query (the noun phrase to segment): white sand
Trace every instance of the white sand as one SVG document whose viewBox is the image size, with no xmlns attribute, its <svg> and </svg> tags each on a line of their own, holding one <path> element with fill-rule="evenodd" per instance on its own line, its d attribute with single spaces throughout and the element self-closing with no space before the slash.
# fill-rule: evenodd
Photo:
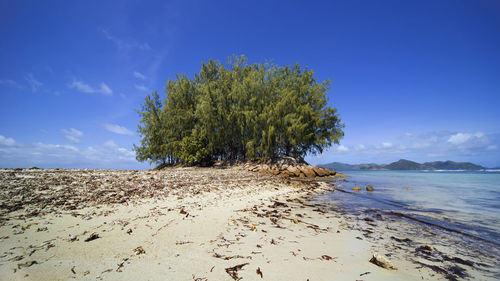
<svg viewBox="0 0 500 281">
<path fill-rule="evenodd" d="M 385 269 L 368 262 L 377 246 L 370 241 L 357 239 L 363 235 L 358 231 L 347 228 L 343 217 L 318 206 L 306 206 L 304 196 L 321 192 L 332 188 L 323 182 L 316 186 L 278 180 L 267 176 L 255 175 L 234 187 L 232 182 L 224 184 L 229 177 L 236 182 L 238 174 L 247 176 L 248 172 L 208 169 L 168 169 L 157 173 L 164 173 L 166 178 L 173 173 L 190 175 L 182 179 L 210 176 L 215 186 L 205 186 L 204 192 L 172 193 L 147 199 L 135 199 L 124 203 L 106 204 L 100 203 L 88 208 L 48 213 L 25 219 L 14 217 L 30 210 L 20 210 L 4 214 L 9 220 L 3 222 L 0 228 L 0 280 L 234 280 L 225 269 L 247 263 L 236 274 L 244 280 L 430 280 L 441 278 L 428 269 L 418 269 L 409 261 L 402 259 L 390 259 L 397 270 Z M 88 242 L 83 241 L 93 233 L 99 234 L 99 238 Z M 133 251 L 141 246 L 145 253 Z M 259 268 L 263 278 L 256 272 Z M 172 178 L 169 185 L 176 181 Z"/>
</svg>

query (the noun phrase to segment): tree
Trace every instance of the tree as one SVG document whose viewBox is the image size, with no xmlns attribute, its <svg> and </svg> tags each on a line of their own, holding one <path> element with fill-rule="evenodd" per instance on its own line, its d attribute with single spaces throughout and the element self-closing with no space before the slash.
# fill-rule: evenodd
<svg viewBox="0 0 500 281">
<path fill-rule="evenodd" d="M 162 165 L 166 164 L 168 154 L 167 150 L 168 144 L 166 136 L 169 132 L 166 127 L 165 115 L 162 109 L 162 105 L 157 91 L 154 91 L 151 95 L 146 97 L 145 101 L 142 105 L 142 110 L 137 112 L 142 116 L 138 129 L 139 134 L 142 136 L 141 142 L 141 146 L 138 147 L 134 145 L 137 160 L 142 162 L 148 160 L 152 163 L 162 164 Z"/>
<path fill-rule="evenodd" d="M 142 117 L 139 127 L 139 132 L 142 137 L 140 147 L 135 147 L 138 161 L 148 160 L 159 164 L 172 164 L 181 163 L 189 165 L 208 164 L 216 160 L 252 159 L 261 158 L 273 160 L 283 156 L 302 158 L 309 153 L 320 153 L 334 143 L 338 144 L 343 135 L 343 126 L 336 109 L 328 105 L 326 94 L 330 88 L 330 81 L 317 82 L 313 71 L 298 65 L 284 67 L 269 63 L 249 65 L 245 56 L 229 58 L 226 66 L 213 60 L 203 64 L 200 71 L 192 80 L 184 75 L 177 75 L 175 80 L 169 80 L 165 89 L 166 93 L 162 108 L 157 92 L 147 97 L 139 113 Z"/>
</svg>

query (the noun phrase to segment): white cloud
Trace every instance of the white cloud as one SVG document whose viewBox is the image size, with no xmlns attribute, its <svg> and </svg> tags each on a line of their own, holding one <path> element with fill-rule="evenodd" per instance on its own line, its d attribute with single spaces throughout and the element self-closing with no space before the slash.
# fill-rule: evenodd
<svg viewBox="0 0 500 281">
<path fill-rule="evenodd" d="M 0 145 L 7 146 L 12 146 L 16 145 L 16 143 L 14 139 L 12 138 L 8 138 L 1 135 L 0 136 Z"/>
<path fill-rule="evenodd" d="M 139 90 L 145 92 L 149 90 L 143 85 L 135 85 L 135 88 Z"/>
<path fill-rule="evenodd" d="M 453 135 L 448 139 L 448 142 L 457 145 L 462 144 L 466 142 L 471 139 L 472 135 L 470 134 L 462 133 L 458 133 Z"/>
<path fill-rule="evenodd" d="M 473 134 L 471 133 L 464 133 L 460 132 L 450 136 L 447 141 L 449 143 L 463 149 L 468 148 L 476 148 L 483 147 L 489 145 L 490 141 L 489 141 L 488 137 L 486 137 L 484 133 L 480 132 L 477 132 Z"/>
<path fill-rule="evenodd" d="M 355 146 L 354 149 L 356 151 L 361 151 L 366 149 L 366 146 L 363 144 L 359 144 Z"/>
<path fill-rule="evenodd" d="M 95 88 L 88 84 L 82 81 L 74 80 L 73 81 L 69 86 L 69 87 L 77 90 L 78 91 L 85 93 L 100 93 L 106 95 L 112 95 L 113 91 L 110 89 L 108 85 L 102 82 L 99 88 Z"/>
<path fill-rule="evenodd" d="M 103 126 L 107 131 L 118 134 L 125 135 L 133 135 L 133 132 L 124 127 L 119 125 L 106 123 L 107 124 L 103 124 Z"/>
<path fill-rule="evenodd" d="M 132 149 L 121 146 L 112 141 L 108 141 L 104 143 L 95 146 L 79 147 L 76 145 L 54 144 L 38 142 L 30 144 L 21 144 L 17 143 L 13 146 L 0 146 L 0 167 L 10 168 L 36 166 L 44 168 L 88 168 L 137 169 L 150 168 L 149 164 L 136 162 L 135 153 Z"/>
<path fill-rule="evenodd" d="M 146 76 L 141 73 L 137 71 L 134 71 L 133 73 L 134 77 L 142 80 L 146 80 L 147 78 Z"/>
<path fill-rule="evenodd" d="M 350 149 L 347 147 L 343 145 L 340 145 L 335 149 L 339 152 L 349 152 Z"/>
<path fill-rule="evenodd" d="M 101 83 L 101 87 L 99 91 L 101 93 L 107 95 L 112 95 L 113 91 L 104 83 Z"/>
<path fill-rule="evenodd" d="M 393 146 L 394 145 L 390 142 L 383 142 L 382 145 L 383 148 L 392 148 Z"/>
<path fill-rule="evenodd" d="M 489 145 L 487 148 L 487 150 L 498 150 L 498 146 L 496 145 Z"/>
<path fill-rule="evenodd" d="M 25 77 L 25 79 L 28 83 L 34 93 L 38 91 L 41 87 L 43 84 L 39 81 L 30 73 L 28 73 Z"/>
<path fill-rule="evenodd" d="M 81 81 L 77 81 L 75 80 L 68 86 L 71 88 L 73 88 L 81 92 L 88 93 L 94 93 L 95 91 L 91 86 Z"/>
<path fill-rule="evenodd" d="M 74 152 L 78 152 L 79 150 L 75 146 L 69 145 L 51 144 L 47 144 L 39 142 L 34 144 L 35 146 L 35 147 L 46 150 L 66 150 Z M 37 154 L 42 154 L 39 152 L 37 152 Z"/>
<path fill-rule="evenodd" d="M 78 143 L 80 142 L 80 138 L 83 136 L 83 132 L 73 128 L 68 129 L 70 130 L 62 129 L 61 130 L 62 134 L 64 135 L 66 139 L 73 143 Z"/>
</svg>

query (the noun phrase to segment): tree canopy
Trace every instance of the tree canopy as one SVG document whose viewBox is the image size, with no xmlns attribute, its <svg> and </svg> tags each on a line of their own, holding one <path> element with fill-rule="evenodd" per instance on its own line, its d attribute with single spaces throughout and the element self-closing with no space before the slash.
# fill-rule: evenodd
<svg viewBox="0 0 500 281">
<path fill-rule="evenodd" d="M 338 144 L 343 135 L 343 126 L 336 109 L 327 105 L 326 94 L 330 87 L 330 80 L 318 83 L 313 71 L 307 68 L 302 68 L 297 64 L 290 66 L 280 66 L 270 63 L 249 65 L 245 56 L 230 58 L 225 65 L 211 59 L 208 63 L 203 63 L 200 72 L 191 79 L 182 73 L 166 83 L 165 91 L 166 95 L 162 102 L 157 91 L 146 97 L 139 112 L 141 118 L 138 128 L 141 139 L 140 146 L 134 146 L 138 160 L 163 165 L 168 164 L 205 165 L 217 160 L 276 159 L 283 156 L 302 158 L 309 153 L 320 153 L 334 143 Z"/>
</svg>

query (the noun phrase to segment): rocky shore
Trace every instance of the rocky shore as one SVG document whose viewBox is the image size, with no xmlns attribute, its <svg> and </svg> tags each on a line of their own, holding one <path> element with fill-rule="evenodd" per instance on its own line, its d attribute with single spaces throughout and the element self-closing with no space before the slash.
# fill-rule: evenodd
<svg viewBox="0 0 500 281">
<path fill-rule="evenodd" d="M 202 168 L 168 168 L 156 171 L 0 169 L 0 280 L 268 280 L 433 280 L 438 276 L 432 270 L 420 267 L 387 251 L 375 240 L 362 239 L 368 228 L 352 227 L 359 221 L 349 220 L 324 202 L 315 201 L 316 195 L 333 190 L 334 186 L 327 182 L 303 178 L 278 176 L 286 169 L 283 164 L 277 176 L 270 175 L 259 167 L 259 173 L 247 170 L 254 167 Z"/>
</svg>

